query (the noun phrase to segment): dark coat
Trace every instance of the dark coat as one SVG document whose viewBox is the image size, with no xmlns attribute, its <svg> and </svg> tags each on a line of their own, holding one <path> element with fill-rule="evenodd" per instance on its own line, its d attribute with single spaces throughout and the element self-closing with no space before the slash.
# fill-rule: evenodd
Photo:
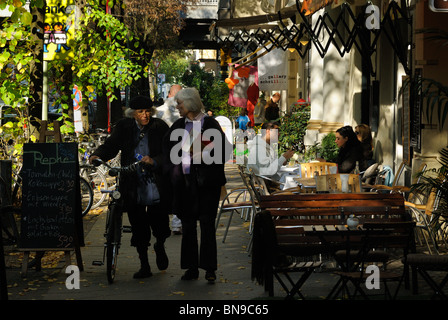
<svg viewBox="0 0 448 320">
<path fill-rule="evenodd" d="M 266 105 L 265 108 L 265 118 L 267 121 L 271 121 L 276 120 L 280 117 L 279 112 L 279 107 L 277 103 L 273 102 L 272 98 Z"/>
<path fill-rule="evenodd" d="M 135 149 L 138 143 L 138 135 L 139 131 L 135 119 L 131 118 L 126 118 L 119 121 L 115 127 L 111 135 L 93 154 L 99 156 L 103 161 L 107 161 L 113 158 L 121 151 L 121 165 L 126 166 L 135 162 Z M 158 164 L 152 168 L 161 199 L 161 204 L 167 209 L 171 199 L 171 194 L 170 185 L 167 180 L 163 175 L 166 164 L 163 152 L 163 138 L 170 128 L 163 120 L 152 117 L 148 125 L 148 138 L 150 157 Z M 123 175 L 121 181 L 121 193 L 122 191 L 125 207 L 129 204 L 135 205 L 137 198 L 137 175 L 135 173 Z"/>
<path fill-rule="evenodd" d="M 349 147 L 343 147 L 339 150 L 338 159 L 337 157 L 338 171 L 340 173 L 352 173 L 356 165 L 356 161 L 360 162 L 359 163 L 359 168 L 361 172 L 367 169 L 367 162 L 363 154 L 363 149 L 360 144 L 356 144 Z"/>
<path fill-rule="evenodd" d="M 192 164 L 190 168 L 191 172 L 194 172 L 197 178 L 198 186 L 201 188 L 220 188 L 227 183 L 224 170 L 224 164 L 232 154 L 232 148 L 218 122 L 213 117 L 205 117 L 202 129 L 202 133 L 208 129 L 215 129 L 220 132 L 222 141 L 222 156 L 220 163 L 204 164 L 206 163 Z M 167 148 L 165 154 L 167 157 L 166 162 L 170 163 L 169 174 L 172 185 L 174 197 L 173 204 L 173 209 L 174 213 L 178 214 L 182 212 L 182 208 L 185 204 L 183 202 L 186 187 L 184 175 L 182 169 L 182 164 L 175 164 L 168 156 L 172 150 L 179 150 L 177 156 L 181 157 L 181 150 L 177 146 L 183 138 L 179 136 L 177 141 L 170 141 L 170 136 L 173 131 L 177 129 L 185 129 L 185 118 L 180 118 L 171 126 L 168 134 L 166 135 L 164 144 Z M 212 152 L 217 152 L 214 148 Z"/>
</svg>

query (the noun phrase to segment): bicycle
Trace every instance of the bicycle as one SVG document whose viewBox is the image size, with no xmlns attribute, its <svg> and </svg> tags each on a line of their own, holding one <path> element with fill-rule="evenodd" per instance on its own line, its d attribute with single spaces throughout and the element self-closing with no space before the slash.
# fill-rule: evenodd
<svg viewBox="0 0 448 320">
<path fill-rule="evenodd" d="M 92 207 L 94 199 L 94 193 L 92 187 L 86 179 L 80 176 L 80 191 L 81 199 L 82 217 L 86 216 Z M 14 173 L 13 180 L 13 184 L 12 199 L 14 207 L 21 208 L 22 178 L 22 170 L 20 166 L 18 173 Z"/>
<path fill-rule="evenodd" d="M 91 186 L 93 193 L 93 201 L 92 205 L 90 209 L 95 209 L 99 207 L 105 200 L 108 194 L 101 192 L 101 189 L 108 189 L 109 187 L 105 171 L 101 167 L 97 167 L 87 164 L 80 164 L 80 176 L 87 180 Z"/>
<path fill-rule="evenodd" d="M 120 191 L 120 179 L 122 174 L 124 174 L 136 171 L 139 162 L 136 162 L 128 166 L 122 167 L 113 167 L 99 159 L 95 159 L 93 162 L 94 166 L 104 165 L 109 168 L 109 175 L 115 178 L 116 181 L 114 190 L 106 190 L 102 189 L 101 192 L 109 194 L 110 200 L 107 213 L 105 231 L 105 246 L 103 254 L 103 261 L 93 261 L 93 265 L 104 265 L 104 261 L 106 258 L 106 265 L 107 279 L 110 284 L 114 282 L 117 267 L 118 255 L 121 242 L 122 232 L 127 233 L 131 233 L 131 227 L 122 225 L 123 214 L 122 205 L 122 199 Z"/>
<path fill-rule="evenodd" d="M 84 178 L 80 176 L 80 189 L 81 199 L 82 217 L 86 216 L 92 207 L 94 199 L 94 193 L 91 184 Z"/>
<path fill-rule="evenodd" d="M 93 203 L 91 209 L 95 209 L 99 207 L 105 200 L 108 195 L 100 190 L 105 189 L 114 188 L 115 186 L 111 186 L 109 182 L 107 177 L 107 173 L 103 166 L 99 166 L 97 167 L 89 164 L 88 159 L 90 155 L 97 147 L 98 143 L 94 141 L 84 142 L 80 143 L 81 150 L 85 150 L 80 159 L 80 175 L 88 181 L 93 189 L 94 195 Z M 118 155 L 114 158 L 109 161 L 108 162 L 111 167 L 117 167 L 119 166 L 121 150 Z"/>
</svg>

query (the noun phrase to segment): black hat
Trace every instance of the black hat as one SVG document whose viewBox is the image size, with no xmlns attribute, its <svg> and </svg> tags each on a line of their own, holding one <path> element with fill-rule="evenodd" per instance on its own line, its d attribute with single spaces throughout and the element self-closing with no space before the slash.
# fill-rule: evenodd
<svg viewBox="0 0 448 320">
<path fill-rule="evenodd" d="M 153 104 L 153 103 L 150 97 L 144 96 L 137 96 L 133 98 L 132 98 L 129 103 L 129 108 L 136 110 L 137 109 L 148 109 L 152 108 Z"/>
</svg>

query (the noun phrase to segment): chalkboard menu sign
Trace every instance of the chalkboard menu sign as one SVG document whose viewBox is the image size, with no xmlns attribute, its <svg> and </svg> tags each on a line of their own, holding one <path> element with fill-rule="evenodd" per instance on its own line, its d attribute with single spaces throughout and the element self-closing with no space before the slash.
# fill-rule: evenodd
<svg viewBox="0 0 448 320">
<path fill-rule="evenodd" d="M 82 221 L 80 197 L 78 158 L 77 143 L 34 143 L 36 144 L 24 144 L 22 176 L 22 210 L 20 247 L 24 249 L 29 248 L 37 249 L 50 248 L 63 250 L 80 245 L 83 237 L 82 230 Z"/>
</svg>

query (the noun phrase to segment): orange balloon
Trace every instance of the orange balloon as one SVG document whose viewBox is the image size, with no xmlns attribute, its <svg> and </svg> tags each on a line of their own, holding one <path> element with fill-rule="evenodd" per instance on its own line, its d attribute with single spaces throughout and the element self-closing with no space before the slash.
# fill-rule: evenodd
<svg viewBox="0 0 448 320">
<path fill-rule="evenodd" d="M 238 69 L 238 76 L 241 78 L 248 78 L 250 73 L 250 68 L 244 67 L 242 67 Z"/>
<path fill-rule="evenodd" d="M 237 84 L 239 83 L 239 80 L 238 79 L 230 78 L 226 78 L 225 81 L 228 84 L 228 88 L 231 89 Z"/>
</svg>

